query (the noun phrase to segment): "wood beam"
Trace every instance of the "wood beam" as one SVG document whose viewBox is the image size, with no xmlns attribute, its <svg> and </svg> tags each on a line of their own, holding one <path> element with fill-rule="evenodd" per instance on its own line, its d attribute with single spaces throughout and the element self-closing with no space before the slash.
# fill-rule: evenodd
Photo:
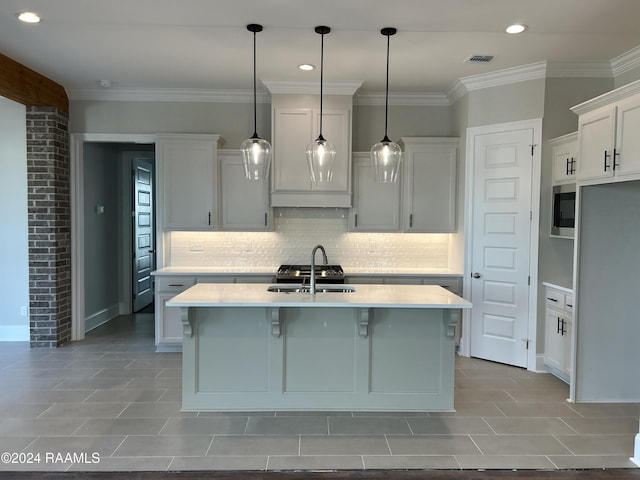
<svg viewBox="0 0 640 480">
<path fill-rule="evenodd" d="M 63 87 L 44 76 L 30 69 L 10 58 L 0 53 L 0 95 L 27 106 L 51 106 L 68 113 L 69 109 L 69 101 L 66 93 Z"/>
</svg>

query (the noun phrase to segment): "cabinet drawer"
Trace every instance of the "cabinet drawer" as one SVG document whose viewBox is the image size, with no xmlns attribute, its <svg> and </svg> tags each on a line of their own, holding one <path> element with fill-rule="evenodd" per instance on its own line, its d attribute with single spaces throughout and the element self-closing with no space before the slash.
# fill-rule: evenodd
<svg viewBox="0 0 640 480">
<path fill-rule="evenodd" d="M 171 276 L 162 277 L 157 277 L 156 284 L 157 288 L 155 289 L 159 292 L 181 292 L 196 284 L 195 277 Z"/>
<path fill-rule="evenodd" d="M 545 293 L 545 302 L 548 307 L 554 308 L 558 309 L 563 310 L 565 306 L 565 294 L 556 290 L 546 288 Z"/>
</svg>

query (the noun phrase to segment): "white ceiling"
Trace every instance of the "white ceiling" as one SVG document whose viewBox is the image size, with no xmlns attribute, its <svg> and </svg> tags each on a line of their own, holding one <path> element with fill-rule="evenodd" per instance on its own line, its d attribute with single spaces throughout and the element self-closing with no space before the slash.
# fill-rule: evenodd
<svg viewBox="0 0 640 480">
<path fill-rule="evenodd" d="M 551 63 L 601 66 L 640 45 L 640 0 L 141 0 L 1 0 L 0 5 L 0 52 L 62 84 L 73 99 L 74 91 L 97 89 L 99 80 L 110 80 L 112 91 L 160 89 L 251 91 L 253 34 L 245 30 L 248 23 L 261 23 L 265 30 L 257 35 L 259 80 L 290 82 L 319 82 L 319 70 L 304 73 L 296 68 L 300 63 L 320 64 L 320 36 L 314 32 L 315 25 L 328 25 L 332 30 L 325 38 L 325 82 L 362 82 L 360 93 L 384 92 L 386 40 L 380 33 L 381 27 L 396 27 L 399 33 L 391 38 L 390 93 L 444 93 L 460 78 L 546 61 Z M 15 13 L 26 10 L 36 11 L 44 20 L 38 25 L 28 25 L 17 21 Z M 484 66 L 464 63 L 473 54 L 495 54 L 495 61 Z M 515 21 L 528 25 L 528 31 L 519 35 L 505 34 L 504 28 Z"/>
</svg>

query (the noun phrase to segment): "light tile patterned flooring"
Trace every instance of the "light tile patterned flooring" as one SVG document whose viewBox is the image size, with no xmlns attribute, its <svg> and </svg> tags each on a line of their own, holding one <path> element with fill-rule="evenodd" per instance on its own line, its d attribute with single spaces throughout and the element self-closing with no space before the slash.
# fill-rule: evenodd
<svg viewBox="0 0 640 480">
<path fill-rule="evenodd" d="M 40 463 L 1 463 L 0 470 L 105 470 L 114 471 L 137 470 L 448 469 L 528 469 L 635 468 L 630 459 L 639 422 L 640 404 L 567 404 L 568 386 L 554 377 L 476 359 L 456 358 L 456 412 L 447 413 L 281 412 L 181 413 L 181 354 L 154 352 L 152 314 L 123 317 L 88 334 L 86 340 L 55 349 L 29 349 L 26 344 L 0 343 L 0 452 L 16 452 L 18 462 L 40 453 Z"/>
</svg>

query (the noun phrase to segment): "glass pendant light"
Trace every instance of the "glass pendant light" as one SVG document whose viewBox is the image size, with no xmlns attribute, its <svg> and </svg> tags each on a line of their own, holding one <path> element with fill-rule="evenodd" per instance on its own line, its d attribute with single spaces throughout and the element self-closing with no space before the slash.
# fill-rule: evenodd
<svg viewBox="0 0 640 480">
<path fill-rule="evenodd" d="M 322 130 L 323 112 L 322 107 L 323 103 L 323 67 L 324 45 L 324 35 L 330 33 L 330 28 L 326 26 L 317 26 L 314 31 L 321 35 L 321 56 L 320 79 L 320 105 L 319 134 L 318 138 L 307 147 L 306 154 L 309 166 L 311 180 L 313 183 L 324 182 L 331 182 L 334 168 L 334 161 L 336 154 L 336 148 L 325 139 L 322 134 Z"/>
<path fill-rule="evenodd" d="M 261 32 L 263 27 L 257 24 L 249 24 L 246 29 L 254 33 L 253 50 L 253 79 L 254 101 L 254 132 L 252 137 L 244 141 L 240 146 L 246 178 L 250 180 L 260 180 L 268 177 L 271 157 L 271 146 L 269 142 L 259 137 L 257 133 L 257 104 L 256 81 L 256 33 Z"/>
<path fill-rule="evenodd" d="M 400 146 L 389 139 L 387 134 L 388 114 L 389 69 L 389 53 L 390 37 L 397 32 L 396 28 L 389 27 L 381 29 L 381 34 L 387 37 L 386 76 L 385 115 L 385 123 L 384 138 L 373 146 L 371 150 L 371 157 L 377 182 L 396 182 L 397 180 L 402 154 Z"/>
</svg>

